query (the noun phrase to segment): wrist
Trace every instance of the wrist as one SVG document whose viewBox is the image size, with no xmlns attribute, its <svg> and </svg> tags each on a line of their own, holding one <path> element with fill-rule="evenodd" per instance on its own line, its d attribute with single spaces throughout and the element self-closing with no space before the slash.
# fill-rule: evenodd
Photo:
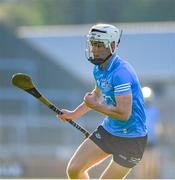
<svg viewBox="0 0 175 180">
<path fill-rule="evenodd" d="M 96 110 L 97 112 L 100 107 L 100 104 L 98 102 L 94 102 L 91 106 L 90 108 Z"/>
<path fill-rule="evenodd" d="M 77 113 L 76 109 L 72 111 L 72 117 L 73 115 L 74 119 L 76 119 L 80 116 L 78 116 L 78 111 Z"/>
</svg>

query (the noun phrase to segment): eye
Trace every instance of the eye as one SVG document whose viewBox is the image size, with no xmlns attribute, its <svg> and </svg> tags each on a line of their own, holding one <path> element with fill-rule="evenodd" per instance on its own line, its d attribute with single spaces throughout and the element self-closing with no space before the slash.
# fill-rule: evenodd
<svg viewBox="0 0 175 180">
<path fill-rule="evenodd" d="M 91 45 L 94 46 L 98 46 L 98 43 L 96 42 L 91 42 Z"/>
<path fill-rule="evenodd" d="M 103 47 L 105 47 L 103 42 L 96 41 L 92 41 L 90 42 L 92 47 L 93 46 L 100 48 Z"/>
<path fill-rule="evenodd" d="M 104 43 L 103 42 L 99 42 L 98 45 L 99 49 L 101 47 L 104 47 Z"/>
<path fill-rule="evenodd" d="M 91 45 L 93 46 L 97 46 L 98 43 L 95 41 L 90 41 Z"/>
</svg>

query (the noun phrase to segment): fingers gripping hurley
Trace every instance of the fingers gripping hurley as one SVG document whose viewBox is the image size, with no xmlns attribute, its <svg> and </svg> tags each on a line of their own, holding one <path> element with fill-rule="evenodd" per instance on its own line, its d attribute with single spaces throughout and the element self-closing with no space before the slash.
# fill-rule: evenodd
<svg viewBox="0 0 175 180">
<path fill-rule="evenodd" d="M 28 76 L 28 75 L 21 73 L 17 73 L 12 76 L 12 84 L 17 87 L 24 90 L 36 98 L 45 105 L 53 111 L 57 113 L 58 114 L 63 114 L 60 109 L 59 109 L 47 99 L 43 96 L 40 93 L 36 88 L 33 83 L 31 77 Z M 88 131 L 75 122 L 71 120 L 68 120 L 69 123 L 79 130 L 84 134 L 86 138 L 90 135 Z"/>
</svg>

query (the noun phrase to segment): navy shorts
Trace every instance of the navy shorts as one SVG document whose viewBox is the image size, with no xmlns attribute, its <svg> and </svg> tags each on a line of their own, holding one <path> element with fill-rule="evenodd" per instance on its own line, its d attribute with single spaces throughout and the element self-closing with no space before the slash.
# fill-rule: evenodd
<svg viewBox="0 0 175 180">
<path fill-rule="evenodd" d="M 144 151 L 147 141 L 147 135 L 143 137 L 130 138 L 115 136 L 106 131 L 102 126 L 99 126 L 93 133 L 89 138 L 105 152 L 113 155 L 113 160 L 120 165 L 124 167 L 131 168 L 135 166 L 141 159 L 143 155 Z"/>
</svg>

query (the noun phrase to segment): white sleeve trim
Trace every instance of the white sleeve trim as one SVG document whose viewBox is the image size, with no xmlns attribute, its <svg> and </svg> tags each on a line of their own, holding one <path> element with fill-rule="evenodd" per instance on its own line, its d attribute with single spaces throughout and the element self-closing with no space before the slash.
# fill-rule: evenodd
<svg viewBox="0 0 175 180">
<path fill-rule="evenodd" d="M 126 83 L 124 84 L 118 85 L 114 87 L 114 91 L 115 93 L 127 91 L 131 89 L 131 84 L 130 83 Z"/>
</svg>

